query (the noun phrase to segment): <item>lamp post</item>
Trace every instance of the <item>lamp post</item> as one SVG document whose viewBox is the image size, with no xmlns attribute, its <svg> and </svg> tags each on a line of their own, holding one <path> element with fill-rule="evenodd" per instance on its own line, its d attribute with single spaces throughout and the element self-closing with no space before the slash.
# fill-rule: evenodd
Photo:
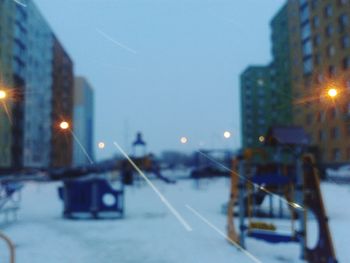
<svg viewBox="0 0 350 263">
<path fill-rule="evenodd" d="M 7 97 L 7 92 L 4 90 L 0 89 L 0 100 L 5 100 Z"/>
</svg>

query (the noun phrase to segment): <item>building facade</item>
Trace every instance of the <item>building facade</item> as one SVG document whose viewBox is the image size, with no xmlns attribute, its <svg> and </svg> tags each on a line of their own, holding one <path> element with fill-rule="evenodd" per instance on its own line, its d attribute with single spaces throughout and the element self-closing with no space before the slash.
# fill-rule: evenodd
<svg viewBox="0 0 350 263">
<path fill-rule="evenodd" d="M 72 154 L 72 137 L 70 133 L 60 134 L 58 129 L 59 123 L 62 119 L 72 122 L 73 116 L 73 65 L 69 57 L 36 6 L 33 1 L 28 1 L 25 6 L 19 4 L 12 0 L 0 0 L 0 89 L 6 91 L 7 97 L 1 101 L 0 110 L 0 168 L 7 168 L 63 166 L 71 166 Z"/>
<path fill-rule="evenodd" d="M 15 6 L 13 1 L 0 0 L 0 89 L 8 92 L 11 86 L 13 88 L 13 77 L 12 73 L 13 63 L 13 47 L 13 26 L 14 28 L 13 17 L 15 13 L 14 10 Z M 6 112 L 4 105 L 0 105 L 0 167 L 6 168 L 11 166 L 12 162 L 12 133 L 11 120 Z M 5 105 L 10 109 L 12 107 L 8 101 L 4 101 L 7 103 Z"/>
<path fill-rule="evenodd" d="M 270 83 L 272 100 L 271 98 L 271 105 L 273 117 L 273 122 L 279 125 L 287 125 L 292 123 L 292 89 L 291 72 L 292 68 L 291 61 L 291 49 L 290 18 L 290 9 L 288 8 L 288 4 L 285 4 L 272 19 L 270 24 L 271 30 L 272 55 L 273 59 L 271 66 L 271 79 Z"/>
<path fill-rule="evenodd" d="M 93 160 L 94 159 L 93 142 L 94 131 L 93 127 L 94 111 L 94 107 L 93 100 L 94 96 L 93 89 L 86 79 L 83 77 L 76 77 L 74 83 L 74 117 L 73 121 L 74 125 L 74 134 L 80 142 L 78 143 L 75 139 L 73 146 L 73 162 L 74 166 L 78 166 L 88 164 L 90 162 L 89 158 Z"/>
<path fill-rule="evenodd" d="M 74 131 L 73 114 L 73 106 L 74 84 L 73 62 L 57 38 L 53 34 L 53 56 L 52 65 L 53 69 L 52 74 L 52 79 L 53 83 L 52 88 L 52 101 L 51 124 L 51 150 L 50 167 L 68 167 L 72 165 L 73 157 L 73 135 L 71 131 Z M 63 120 L 70 124 L 69 130 L 64 130 L 60 129 L 60 124 Z"/>
<path fill-rule="evenodd" d="M 48 24 L 42 16 L 32 1 L 29 1 L 25 9 L 27 13 L 26 26 L 27 30 L 26 39 L 26 65 L 25 88 L 24 135 L 24 167 L 48 167 L 50 162 L 50 157 L 51 147 L 50 143 L 51 139 L 51 113 L 52 107 L 51 103 L 52 97 L 52 60 L 53 40 L 51 30 Z"/>
<path fill-rule="evenodd" d="M 271 90 L 271 66 L 250 66 L 242 73 L 240 82 L 241 88 L 241 107 L 242 147 L 245 148 L 255 148 L 261 146 L 261 136 L 265 135 L 272 121 L 271 103 L 270 102 L 271 98 L 270 94 Z"/>
<path fill-rule="evenodd" d="M 14 1 L 8 0 L 0 0 L 0 68 L 1 84 L 7 95 L 6 99 L 2 101 L 0 112 L 0 122 L 1 126 L 0 133 L 0 144 L 1 148 L 0 153 L 2 157 L 0 161 L 0 167 L 8 168 L 12 166 L 19 167 L 23 166 L 24 136 L 24 99 L 26 71 L 26 61 L 27 17 L 27 11 L 18 5 Z"/>
<path fill-rule="evenodd" d="M 342 163 L 350 161 L 350 99 L 349 95 L 350 89 L 350 2 L 346 0 L 311 1 L 312 0 L 288 1 L 296 16 L 291 19 L 295 29 L 292 34 L 295 52 L 293 56 L 295 60 L 292 74 L 294 103 L 293 108 L 295 123 L 304 127 L 311 136 L 313 144 L 317 146 L 322 154 L 322 163 Z M 327 95 L 330 88 L 335 88 L 339 94 L 333 98 Z"/>
</svg>

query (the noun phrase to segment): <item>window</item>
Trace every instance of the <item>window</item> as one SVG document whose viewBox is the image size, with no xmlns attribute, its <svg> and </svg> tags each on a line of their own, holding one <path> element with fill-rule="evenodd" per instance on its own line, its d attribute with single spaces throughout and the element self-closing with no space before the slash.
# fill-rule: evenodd
<svg viewBox="0 0 350 263">
<path fill-rule="evenodd" d="M 342 37 L 341 40 L 341 47 L 344 49 L 350 48 L 350 39 L 348 35 L 346 35 Z"/>
<path fill-rule="evenodd" d="M 350 158 L 350 148 L 349 146 L 346 150 L 346 157 L 348 161 Z"/>
<path fill-rule="evenodd" d="M 300 22 L 302 23 L 308 20 L 310 15 L 309 8 L 310 7 L 306 6 L 302 8 L 300 14 Z"/>
<path fill-rule="evenodd" d="M 334 77 L 336 73 L 336 69 L 335 66 L 331 66 L 333 65 L 329 66 L 328 71 L 329 78 L 330 77 Z"/>
<path fill-rule="evenodd" d="M 318 35 L 314 36 L 313 41 L 314 46 L 316 47 L 320 45 L 321 41 L 321 36 L 317 34 Z"/>
<path fill-rule="evenodd" d="M 324 16 L 327 18 L 331 16 L 332 16 L 333 12 L 332 6 L 329 4 L 324 8 Z"/>
<path fill-rule="evenodd" d="M 302 40 L 304 40 L 310 37 L 311 35 L 311 30 L 310 23 L 307 23 L 303 25 L 301 31 Z"/>
<path fill-rule="evenodd" d="M 318 1 L 319 0 L 312 0 L 311 5 L 312 9 L 315 9 L 317 7 Z"/>
<path fill-rule="evenodd" d="M 314 59 L 314 64 L 316 65 L 320 65 L 321 63 L 321 55 L 319 54 L 315 54 Z"/>
<path fill-rule="evenodd" d="M 304 74 L 310 74 L 312 72 L 313 68 L 313 64 L 312 57 L 310 57 L 306 59 L 305 58 L 303 66 L 304 68 L 303 67 L 304 71 Z"/>
<path fill-rule="evenodd" d="M 306 41 L 303 45 L 303 56 L 307 56 L 311 55 L 313 50 L 312 49 L 312 44 L 310 39 Z"/>
<path fill-rule="evenodd" d="M 327 45 L 327 55 L 330 57 L 334 56 L 336 51 L 334 46 L 333 45 L 329 45 L 328 47 Z"/>
<path fill-rule="evenodd" d="M 338 5 L 344 5 L 348 3 L 348 0 L 338 0 Z"/>
<path fill-rule="evenodd" d="M 318 28 L 320 24 L 320 21 L 318 16 L 315 16 L 313 19 L 313 26 L 316 28 Z"/>
<path fill-rule="evenodd" d="M 311 125 L 313 121 L 313 116 L 311 114 L 307 114 L 306 119 L 306 123 L 309 125 Z"/>
<path fill-rule="evenodd" d="M 339 128 L 338 127 L 334 127 L 333 129 L 332 127 L 331 134 L 332 139 L 338 139 L 340 135 Z"/>
<path fill-rule="evenodd" d="M 332 25 L 327 25 L 325 29 L 325 33 L 327 37 L 331 37 L 333 34 L 334 30 Z"/>
<path fill-rule="evenodd" d="M 345 70 L 350 68 L 350 57 L 347 57 L 343 59 L 343 69 Z"/>
<path fill-rule="evenodd" d="M 339 161 L 341 157 L 341 153 L 339 149 L 338 148 L 334 148 L 336 149 L 333 149 L 333 160 L 335 161 Z"/>
<path fill-rule="evenodd" d="M 349 24 L 349 19 L 347 15 L 345 14 L 341 14 L 339 17 L 338 22 L 339 26 L 339 30 L 340 32 L 344 31 L 344 30 Z"/>
<path fill-rule="evenodd" d="M 301 7 L 306 4 L 307 4 L 307 1 L 309 0 L 299 0 L 299 6 Z"/>
<path fill-rule="evenodd" d="M 346 128 L 346 132 L 347 136 L 350 136 L 350 125 L 347 125 Z"/>
<path fill-rule="evenodd" d="M 336 108 L 332 108 L 331 110 L 330 108 L 330 117 L 331 119 L 335 119 L 337 115 L 337 111 Z"/>
<path fill-rule="evenodd" d="M 350 103 L 348 103 L 346 109 L 346 113 L 349 117 L 350 115 Z"/>
<path fill-rule="evenodd" d="M 347 89 L 350 91 L 350 79 L 346 80 L 346 83 L 345 84 Z"/>
<path fill-rule="evenodd" d="M 319 133 L 319 141 L 321 142 L 326 140 L 326 132 L 324 130 L 320 130 Z"/>
</svg>

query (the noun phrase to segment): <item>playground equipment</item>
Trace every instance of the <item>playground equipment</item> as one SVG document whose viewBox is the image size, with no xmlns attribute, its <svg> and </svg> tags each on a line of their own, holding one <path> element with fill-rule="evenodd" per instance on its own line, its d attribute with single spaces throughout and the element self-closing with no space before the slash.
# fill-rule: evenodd
<svg viewBox="0 0 350 263">
<path fill-rule="evenodd" d="M 90 215 L 94 218 L 113 217 L 123 217 L 124 211 L 124 188 L 122 183 L 121 186 L 118 190 L 113 189 L 107 180 L 102 178 L 94 178 L 92 179 L 87 179 L 71 180 L 65 181 L 63 186 L 58 189 L 60 198 L 64 201 L 64 207 L 63 216 L 67 218 L 78 218 L 84 215 Z"/>
<path fill-rule="evenodd" d="M 21 196 L 21 190 L 23 186 L 23 184 L 18 182 L 14 182 L 0 181 L 0 214 L 3 214 L 5 218 L 5 222 L 8 222 L 10 219 L 10 214 L 12 214 L 12 219 L 16 220 L 17 216 L 17 212 L 20 206 Z"/>
<path fill-rule="evenodd" d="M 245 240 L 249 237 L 272 243 L 289 242 L 299 243 L 301 248 L 301 257 L 311 263 L 333 263 L 337 262 L 323 202 L 318 173 L 313 156 L 305 153 L 310 140 L 301 127 L 277 127 L 270 129 L 266 137 L 264 149 L 255 150 L 249 149 L 245 151 L 232 162 L 233 170 L 231 177 L 231 193 L 228 208 L 228 236 L 234 241 L 245 247 Z M 260 216 L 256 212 L 266 198 L 274 196 L 289 207 L 289 218 L 291 222 L 290 233 L 282 233 L 277 225 L 261 221 L 253 221 Z M 307 242 L 307 215 L 312 211 L 318 226 L 318 240 L 314 248 L 309 248 Z M 237 231 L 234 222 L 234 204 L 238 205 L 238 213 L 239 231 Z M 273 158 L 267 158 L 269 150 Z"/>
<path fill-rule="evenodd" d="M 67 218 L 80 218 L 84 215 L 89 215 L 93 218 L 102 218 L 107 217 L 122 218 L 124 214 L 124 186 L 134 184 L 134 169 L 128 160 L 119 160 L 121 161 L 107 162 L 102 165 L 92 165 L 88 167 L 82 167 L 68 170 L 55 174 L 55 178 L 60 179 L 66 178 L 63 186 L 58 189 L 60 197 L 64 203 L 64 207 L 63 216 Z M 151 154 L 142 158 L 133 158 L 133 162 L 144 171 L 152 173 L 158 178 L 167 183 L 175 183 L 175 181 L 163 176 L 160 171 L 159 165 L 153 160 Z M 105 173 L 111 171 L 115 171 L 119 172 L 120 176 L 118 176 L 119 181 L 115 181 L 113 185 L 118 185 L 118 189 L 114 189 L 106 178 L 96 178 L 96 175 Z M 95 175 L 95 177 L 86 179 L 81 177 L 85 177 L 90 174 Z"/>
<path fill-rule="evenodd" d="M 122 218 L 124 214 L 124 185 L 131 185 L 135 182 L 134 173 L 134 168 L 128 160 L 124 159 L 122 160 L 105 162 L 101 165 L 92 165 L 89 167 L 78 167 L 74 169 L 58 172 L 57 177 L 62 179 L 64 175 L 70 179 L 64 181 L 64 185 L 58 189 L 60 198 L 64 201 L 64 207 L 63 216 L 67 218 L 80 218 L 87 215 L 93 218 L 102 218 L 107 217 Z M 143 154 L 141 157 L 131 156 L 132 161 L 141 169 L 147 172 L 154 174 L 157 178 L 162 180 L 167 183 L 174 183 L 176 182 L 162 175 L 160 171 L 160 167 L 152 154 L 146 155 Z M 119 181 L 115 181 L 113 185 L 118 184 L 118 189 L 113 189 L 106 178 L 96 177 L 96 174 L 106 173 L 111 171 L 117 171 Z M 147 144 L 143 141 L 141 133 L 137 133 L 137 137 L 133 145 L 134 149 L 136 146 L 145 148 Z M 77 179 L 73 180 L 72 177 L 79 177 L 88 175 L 89 174 L 95 174 L 93 178 L 86 179 Z"/>
<path fill-rule="evenodd" d="M 10 256 L 9 262 L 11 263 L 15 263 L 15 246 L 11 239 L 7 236 L 1 232 L 0 233 L 0 239 L 4 240 L 6 244 L 9 249 L 9 258 Z"/>
<path fill-rule="evenodd" d="M 195 167 L 191 173 L 191 177 L 195 179 L 204 178 L 208 178 L 220 176 L 229 176 L 229 172 L 222 168 L 229 166 L 232 158 L 232 154 L 230 151 L 226 150 L 214 149 L 209 150 L 201 150 L 195 153 L 194 160 L 195 158 Z M 223 165 L 220 167 L 211 161 L 214 160 Z"/>
</svg>

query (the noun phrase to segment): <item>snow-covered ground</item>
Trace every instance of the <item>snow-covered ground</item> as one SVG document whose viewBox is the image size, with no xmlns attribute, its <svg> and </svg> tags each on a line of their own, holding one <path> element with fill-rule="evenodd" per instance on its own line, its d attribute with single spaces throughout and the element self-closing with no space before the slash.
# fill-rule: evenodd
<svg viewBox="0 0 350 263">
<path fill-rule="evenodd" d="M 186 206 L 188 204 L 222 231 L 226 232 L 226 217 L 221 211 L 222 205 L 228 200 L 229 182 L 226 178 L 209 181 L 200 189 L 195 189 L 193 181 L 188 180 L 180 181 L 175 185 L 167 185 L 159 181 L 153 181 L 159 189 L 169 200 L 194 230 L 188 233 L 185 229 L 148 186 L 126 188 L 126 218 L 119 220 L 66 220 L 61 217 L 62 205 L 57 195 L 57 183 L 44 184 L 28 183 L 23 191 L 23 200 L 18 222 L 5 226 L 1 226 L 2 231 L 12 238 L 16 245 L 17 263 L 54 263 L 77 262 L 90 263 L 94 262 L 113 263 L 156 263 L 231 262 L 255 262 L 231 245 L 220 235 L 191 212 Z M 350 212 L 348 205 L 350 198 L 350 186 L 342 186 L 324 183 L 322 187 L 330 219 L 332 233 L 338 258 L 340 262 L 346 263 L 350 257 Z M 297 244 L 272 245 L 259 241 L 247 239 L 247 250 L 262 262 L 272 263 L 279 262 L 299 262 L 300 249 Z M 0 243 L 0 262 L 8 262 L 8 255 L 5 245 Z"/>
</svg>

